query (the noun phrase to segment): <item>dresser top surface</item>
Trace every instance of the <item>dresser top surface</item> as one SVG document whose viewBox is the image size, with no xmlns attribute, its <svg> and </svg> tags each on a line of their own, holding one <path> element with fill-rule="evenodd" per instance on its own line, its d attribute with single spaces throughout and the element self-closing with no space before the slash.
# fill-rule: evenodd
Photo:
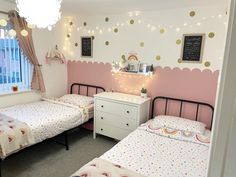
<svg viewBox="0 0 236 177">
<path fill-rule="evenodd" d="M 143 98 L 140 96 L 127 94 L 115 92 L 104 92 L 94 95 L 95 98 L 101 98 L 114 100 L 119 101 L 132 103 L 137 104 L 141 104 L 145 102 L 150 100 L 150 98 Z"/>
</svg>

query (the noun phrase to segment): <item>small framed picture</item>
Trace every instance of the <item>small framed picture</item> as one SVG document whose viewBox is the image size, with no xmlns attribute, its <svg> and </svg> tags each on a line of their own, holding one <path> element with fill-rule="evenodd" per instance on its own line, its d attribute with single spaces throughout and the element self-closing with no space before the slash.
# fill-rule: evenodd
<svg viewBox="0 0 236 177">
<path fill-rule="evenodd" d="M 181 62 L 197 63 L 201 63 L 202 62 L 203 50 L 204 50 L 205 34 L 184 34 L 183 36 L 183 40 L 181 56 Z"/>
<path fill-rule="evenodd" d="M 92 36 L 88 36 L 84 37 L 81 37 L 81 57 L 93 57 L 93 41 Z"/>
</svg>

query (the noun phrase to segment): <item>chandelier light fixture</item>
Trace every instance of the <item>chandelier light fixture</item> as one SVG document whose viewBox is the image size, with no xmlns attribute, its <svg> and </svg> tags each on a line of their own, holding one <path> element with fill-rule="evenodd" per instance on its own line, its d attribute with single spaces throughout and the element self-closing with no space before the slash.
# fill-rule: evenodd
<svg viewBox="0 0 236 177">
<path fill-rule="evenodd" d="M 61 4 L 62 0 L 28 0 L 30 1 L 22 0 L 16 0 L 17 8 L 18 12 L 20 16 L 25 18 L 29 25 L 34 25 L 39 28 L 48 28 L 50 31 L 52 28 L 57 22 L 61 17 L 61 13 L 60 8 L 61 10 Z"/>
</svg>

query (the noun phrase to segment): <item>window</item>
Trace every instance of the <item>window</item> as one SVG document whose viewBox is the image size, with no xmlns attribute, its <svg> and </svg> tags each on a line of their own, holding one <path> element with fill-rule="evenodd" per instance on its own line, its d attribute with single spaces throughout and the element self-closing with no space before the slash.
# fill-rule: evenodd
<svg viewBox="0 0 236 177">
<path fill-rule="evenodd" d="M 18 86 L 18 90 L 20 91 L 29 90 L 30 88 L 31 79 L 32 75 L 32 66 L 27 59 L 23 54 L 19 46 L 18 42 L 16 38 L 9 35 L 9 31 L 11 28 L 9 24 L 8 26 L 4 27 L 0 27 L 0 94 L 2 94 L 12 92 L 12 87 L 14 86 Z"/>
</svg>

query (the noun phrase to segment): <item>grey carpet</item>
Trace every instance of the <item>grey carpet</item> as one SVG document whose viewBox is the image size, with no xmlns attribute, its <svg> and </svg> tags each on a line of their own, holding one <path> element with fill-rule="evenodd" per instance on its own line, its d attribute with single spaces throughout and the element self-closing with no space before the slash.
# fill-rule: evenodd
<svg viewBox="0 0 236 177">
<path fill-rule="evenodd" d="M 82 129 L 69 135 L 70 146 L 70 150 L 66 151 L 64 147 L 55 143 L 51 141 L 47 141 L 31 147 L 21 152 L 15 154 L 11 156 L 4 160 L 2 167 L 2 177 L 68 177 L 77 170 L 91 160 L 96 157 L 98 157 L 115 145 L 117 142 L 112 139 L 107 138 L 102 136 L 99 136 L 94 140 L 92 136 L 92 132 Z"/>
</svg>

